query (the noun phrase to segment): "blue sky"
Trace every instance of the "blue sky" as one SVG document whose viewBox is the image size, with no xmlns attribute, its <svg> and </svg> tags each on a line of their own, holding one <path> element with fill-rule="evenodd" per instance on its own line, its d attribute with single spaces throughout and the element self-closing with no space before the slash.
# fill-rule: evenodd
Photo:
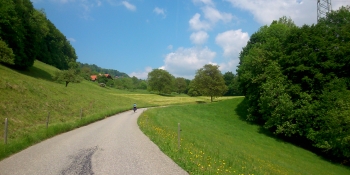
<svg viewBox="0 0 350 175">
<path fill-rule="evenodd" d="M 239 52 L 245 46 L 251 35 L 264 25 L 269 24 L 283 16 L 291 17 L 298 26 L 316 23 L 317 17 L 317 4 L 315 0 L 192 0 L 69 0 L 31 0 L 36 9 L 44 9 L 49 20 L 69 39 L 77 54 L 79 62 L 93 64 L 103 68 L 114 69 L 145 80 L 149 71 L 156 68 L 161 68 L 166 70 L 176 77 L 183 77 L 192 79 L 198 69 L 209 63 L 218 65 L 223 73 L 229 71 L 236 73 Z M 338 9 L 341 5 L 350 5 L 350 0 L 332 0 L 332 10 Z"/>
</svg>

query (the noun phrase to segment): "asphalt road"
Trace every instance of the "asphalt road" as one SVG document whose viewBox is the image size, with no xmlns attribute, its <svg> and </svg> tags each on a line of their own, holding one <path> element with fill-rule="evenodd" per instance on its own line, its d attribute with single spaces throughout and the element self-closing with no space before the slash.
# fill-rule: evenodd
<svg viewBox="0 0 350 175">
<path fill-rule="evenodd" d="M 169 158 L 159 150 L 159 148 L 144 135 L 140 130 L 137 124 L 137 119 L 144 109 L 139 109 L 136 113 L 129 111 L 119 114 L 113 116 L 100 121 L 57 136 L 30 147 L 0 162 L 0 175 L 94 175 L 157 175 L 180 175 L 188 173 L 183 170 Z"/>
</svg>

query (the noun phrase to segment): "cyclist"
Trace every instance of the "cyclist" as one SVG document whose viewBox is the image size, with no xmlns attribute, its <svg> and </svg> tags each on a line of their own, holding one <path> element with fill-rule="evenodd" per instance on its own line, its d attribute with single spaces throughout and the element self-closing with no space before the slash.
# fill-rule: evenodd
<svg viewBox="0 0 350 175">
<path fill-rule="evenodd" d="M 133 107 L 134 113 L 137 109 L 136 106 L 137 106 L 135 102 L 133 105 Z"/>
</svg>

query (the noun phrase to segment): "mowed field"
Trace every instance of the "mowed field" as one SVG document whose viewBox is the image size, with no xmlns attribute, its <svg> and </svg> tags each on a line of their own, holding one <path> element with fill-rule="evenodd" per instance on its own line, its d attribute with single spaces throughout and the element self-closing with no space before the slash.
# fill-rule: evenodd
<svg viewBox="0 0 350 175">
<path fill-rule="evenodd" d="M 140 128 L 159 148 L 179 165 L 191 174 L 235 174 L 254 175 L 267 174 L 280 175 L 287 174 L 294 175 L 298 174 L 327 175 L 343 175 L 350 174 L 350 168 L 339 164 L 333 163 L 319 156 L 314 153 L 277 138 L 268 131 L 257 125 L 251 124 L 245 121 L 246 111 L 247 107 L 243 97 L 234 99 L 211 103 L 151 109 L 145 111 L 138 121 Z M 180 150 L 178 147 L 178 123 L 180 123 Z"/>
<path fill-rule="evenodd" d="M 35 61 L 34 66 L 25 71 L 16 71 L 1 65 L 0 66 L 0 125 L 0 160 L 31 145 L 58 134 L 90 123 L 132 108 L 133 103 L 137 103 L 138 107 L 147 107 L 162 106 L 176 104 L 192 104 L 209 102 L 209 97 L 196 97 L 194 98 L 183 95 L 177 96 L 162 96 L 148 93 L 147 91 L 124 91 L 111 88 L 105 88 L 99 87 L 97 82 L 83 81 L 80 83 L 69 83 L 67 88 L 64 83 L 53 82 L 52 76 L 57 69 L 39 61 Z M 5 118 L 8 118 L 8 134 L 7 145 L 4 144 L 4 128 Z M 49 119 L 48 130 L 46 127 L 47 119 L 49 115 Z"/>
</svg>

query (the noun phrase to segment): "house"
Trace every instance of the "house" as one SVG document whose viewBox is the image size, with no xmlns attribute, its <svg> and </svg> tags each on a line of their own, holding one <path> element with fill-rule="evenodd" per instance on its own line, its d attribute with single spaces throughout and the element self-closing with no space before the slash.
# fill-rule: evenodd
<svg viewBox="0 0 350 175">
<path fill-rule="evenodd" d="M 97 75 L 92 75 L 90 76 L 91 80 L 92 81 L 98 80 L 97 79 Z"/>
<path fill-rule="evenodd" d="M 92 75 L 90 76 L 91 80 L 92 81 L 96 81 L 97 79 L 97 75 Z M 110 79 L 113 79 L 111 75 L 109 74 L 103 74 L 104 76 Z M 102 76 L 102 74 L 99 74 L 99 76 Z"/>
<path fill-rule="evenodd" d="M 106 77 L 112 79 L 112 76 L 109 74 L 104 74 Z"/>
</svg>

